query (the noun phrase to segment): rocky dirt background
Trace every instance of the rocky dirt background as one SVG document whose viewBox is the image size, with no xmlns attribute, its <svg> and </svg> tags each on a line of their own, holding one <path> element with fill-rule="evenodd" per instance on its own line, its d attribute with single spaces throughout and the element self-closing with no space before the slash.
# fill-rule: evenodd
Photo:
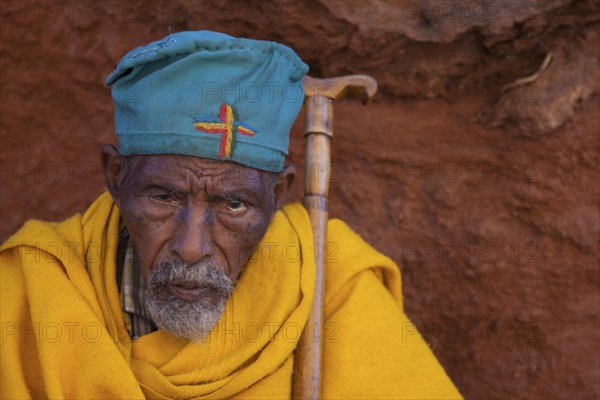
<svg viewBox="0 0 600 400">
<path fill-rule="evenodd" d="M 417 1 L 185 1 L 77 2 L 2 1 L 1 6 L 1 210 L 0 240 L 5 240 L 28 218 L 59 220 L 84 209 L 104 188 L 97 156 L 102 143 L 114 142 L 110 92 L 102 83 L 124 52 L 174 31 L 202 29 L 219 30 L 229 34 L 279 41 L 291 46 L 310 66 L 314 77 L 366 72 L 378 80 L 381 88 L 374 102 L 368 106 L 347 102 L 337 105 L 333 165 L 322 173 L 332 176 L 331 215 L 342 218 L 379 249 L 397 261 L 402 271 L 406 310 L 466 398 L 587 399 L 600 397 L 599 195 L 600 72 L 600 3 L 594 0 L 471 1 L 467 0 Z M 290 161 L 301 164 L 304 152 L 300 122 L 293 130 Z M 301 199 L 300 183 L 292 198 Z M 398 341 L 413 332 L 398 332 Z"/>
</svg>

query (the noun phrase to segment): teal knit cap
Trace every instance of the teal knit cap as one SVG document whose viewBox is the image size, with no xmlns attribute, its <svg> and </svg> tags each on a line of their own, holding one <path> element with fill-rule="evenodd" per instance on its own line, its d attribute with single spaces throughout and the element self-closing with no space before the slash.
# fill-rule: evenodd
<svg viewBox="0 0 600 400">
<path fill-rule="evenodd" d="M 279 172 L 283 169 L 285 156 L 288 152 L 289 132 L 302 106 L 304 98 L 302 79 L 309 69 L 289 47 L 273 42 L 237 38 L 210 31 L 177 32 L 160 40 L 138 48 L 126 54 L 106 80 L 106 85 L 112 85 L 112 95 L 115 105 L 115 128 L 120 142 L 119 151 L 121 155 L 176 154 L 231 161 L 262 170 Z"/>
</svg>

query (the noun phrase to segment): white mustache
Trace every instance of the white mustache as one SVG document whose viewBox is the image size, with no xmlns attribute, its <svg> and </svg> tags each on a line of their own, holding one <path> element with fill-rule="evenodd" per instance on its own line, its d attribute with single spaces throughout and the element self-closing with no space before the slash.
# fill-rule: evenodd
<svg viewBox="0 0 600 400">
<path fill-rule="evenodd" d="M 189 264 L 178 258 L 173 257 L 160 263 L 151 273 L 147 283 L 147 289 L 151 291 L 159 290 L 165 286 L 170 285 L 179 285 L 183 283 L 190 283 L 198 287 L 208 287 L 225 294 L 230 294 L 234 287 L 232 280 L 226 275 L 224 271 L 220 268 L 211 260 L 201 260 L 193 264 Z"/>
</svg>

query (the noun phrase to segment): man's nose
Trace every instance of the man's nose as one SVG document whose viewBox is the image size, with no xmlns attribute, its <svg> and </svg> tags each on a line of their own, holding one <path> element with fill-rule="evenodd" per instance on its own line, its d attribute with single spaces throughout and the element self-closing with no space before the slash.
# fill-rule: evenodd
<svg viewBox="0 0 600 400">
<path fill-rule="evenodd" d="M 179 213 L 178 224 L 175 234 L 171 242 L 171 252 L 177 255 L 188 264 L 192 264 L 207 256 L 212 256 L 214 248 L 212 238 L 212 219 L 209 210 L 205 209 L 199 210 L 197 209 L 185 208 Z"/>
</svg>

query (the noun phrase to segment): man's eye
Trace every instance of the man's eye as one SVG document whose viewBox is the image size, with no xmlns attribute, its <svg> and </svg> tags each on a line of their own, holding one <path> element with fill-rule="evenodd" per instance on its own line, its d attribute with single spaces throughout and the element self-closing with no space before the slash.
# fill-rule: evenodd
<svg viewBox="0 0 600 400">
<path fill-rule="evenodd" d="M 167 192 L 163 193 L 158 193 L 151 196 L 153 199 L 162 202 L 169 202 L 174 200 L 175 198 L 174 194 L 172 193 Z"/>
<path fill-rule="evenodd" d="M 238 213 L 242 212 L 246 210 L 246 206 L 244 202 L 244 201 L 237 199 L 227 199 L 226 201 L 226 205 L 229 210 L 233 212 Z"/>
</svg>

